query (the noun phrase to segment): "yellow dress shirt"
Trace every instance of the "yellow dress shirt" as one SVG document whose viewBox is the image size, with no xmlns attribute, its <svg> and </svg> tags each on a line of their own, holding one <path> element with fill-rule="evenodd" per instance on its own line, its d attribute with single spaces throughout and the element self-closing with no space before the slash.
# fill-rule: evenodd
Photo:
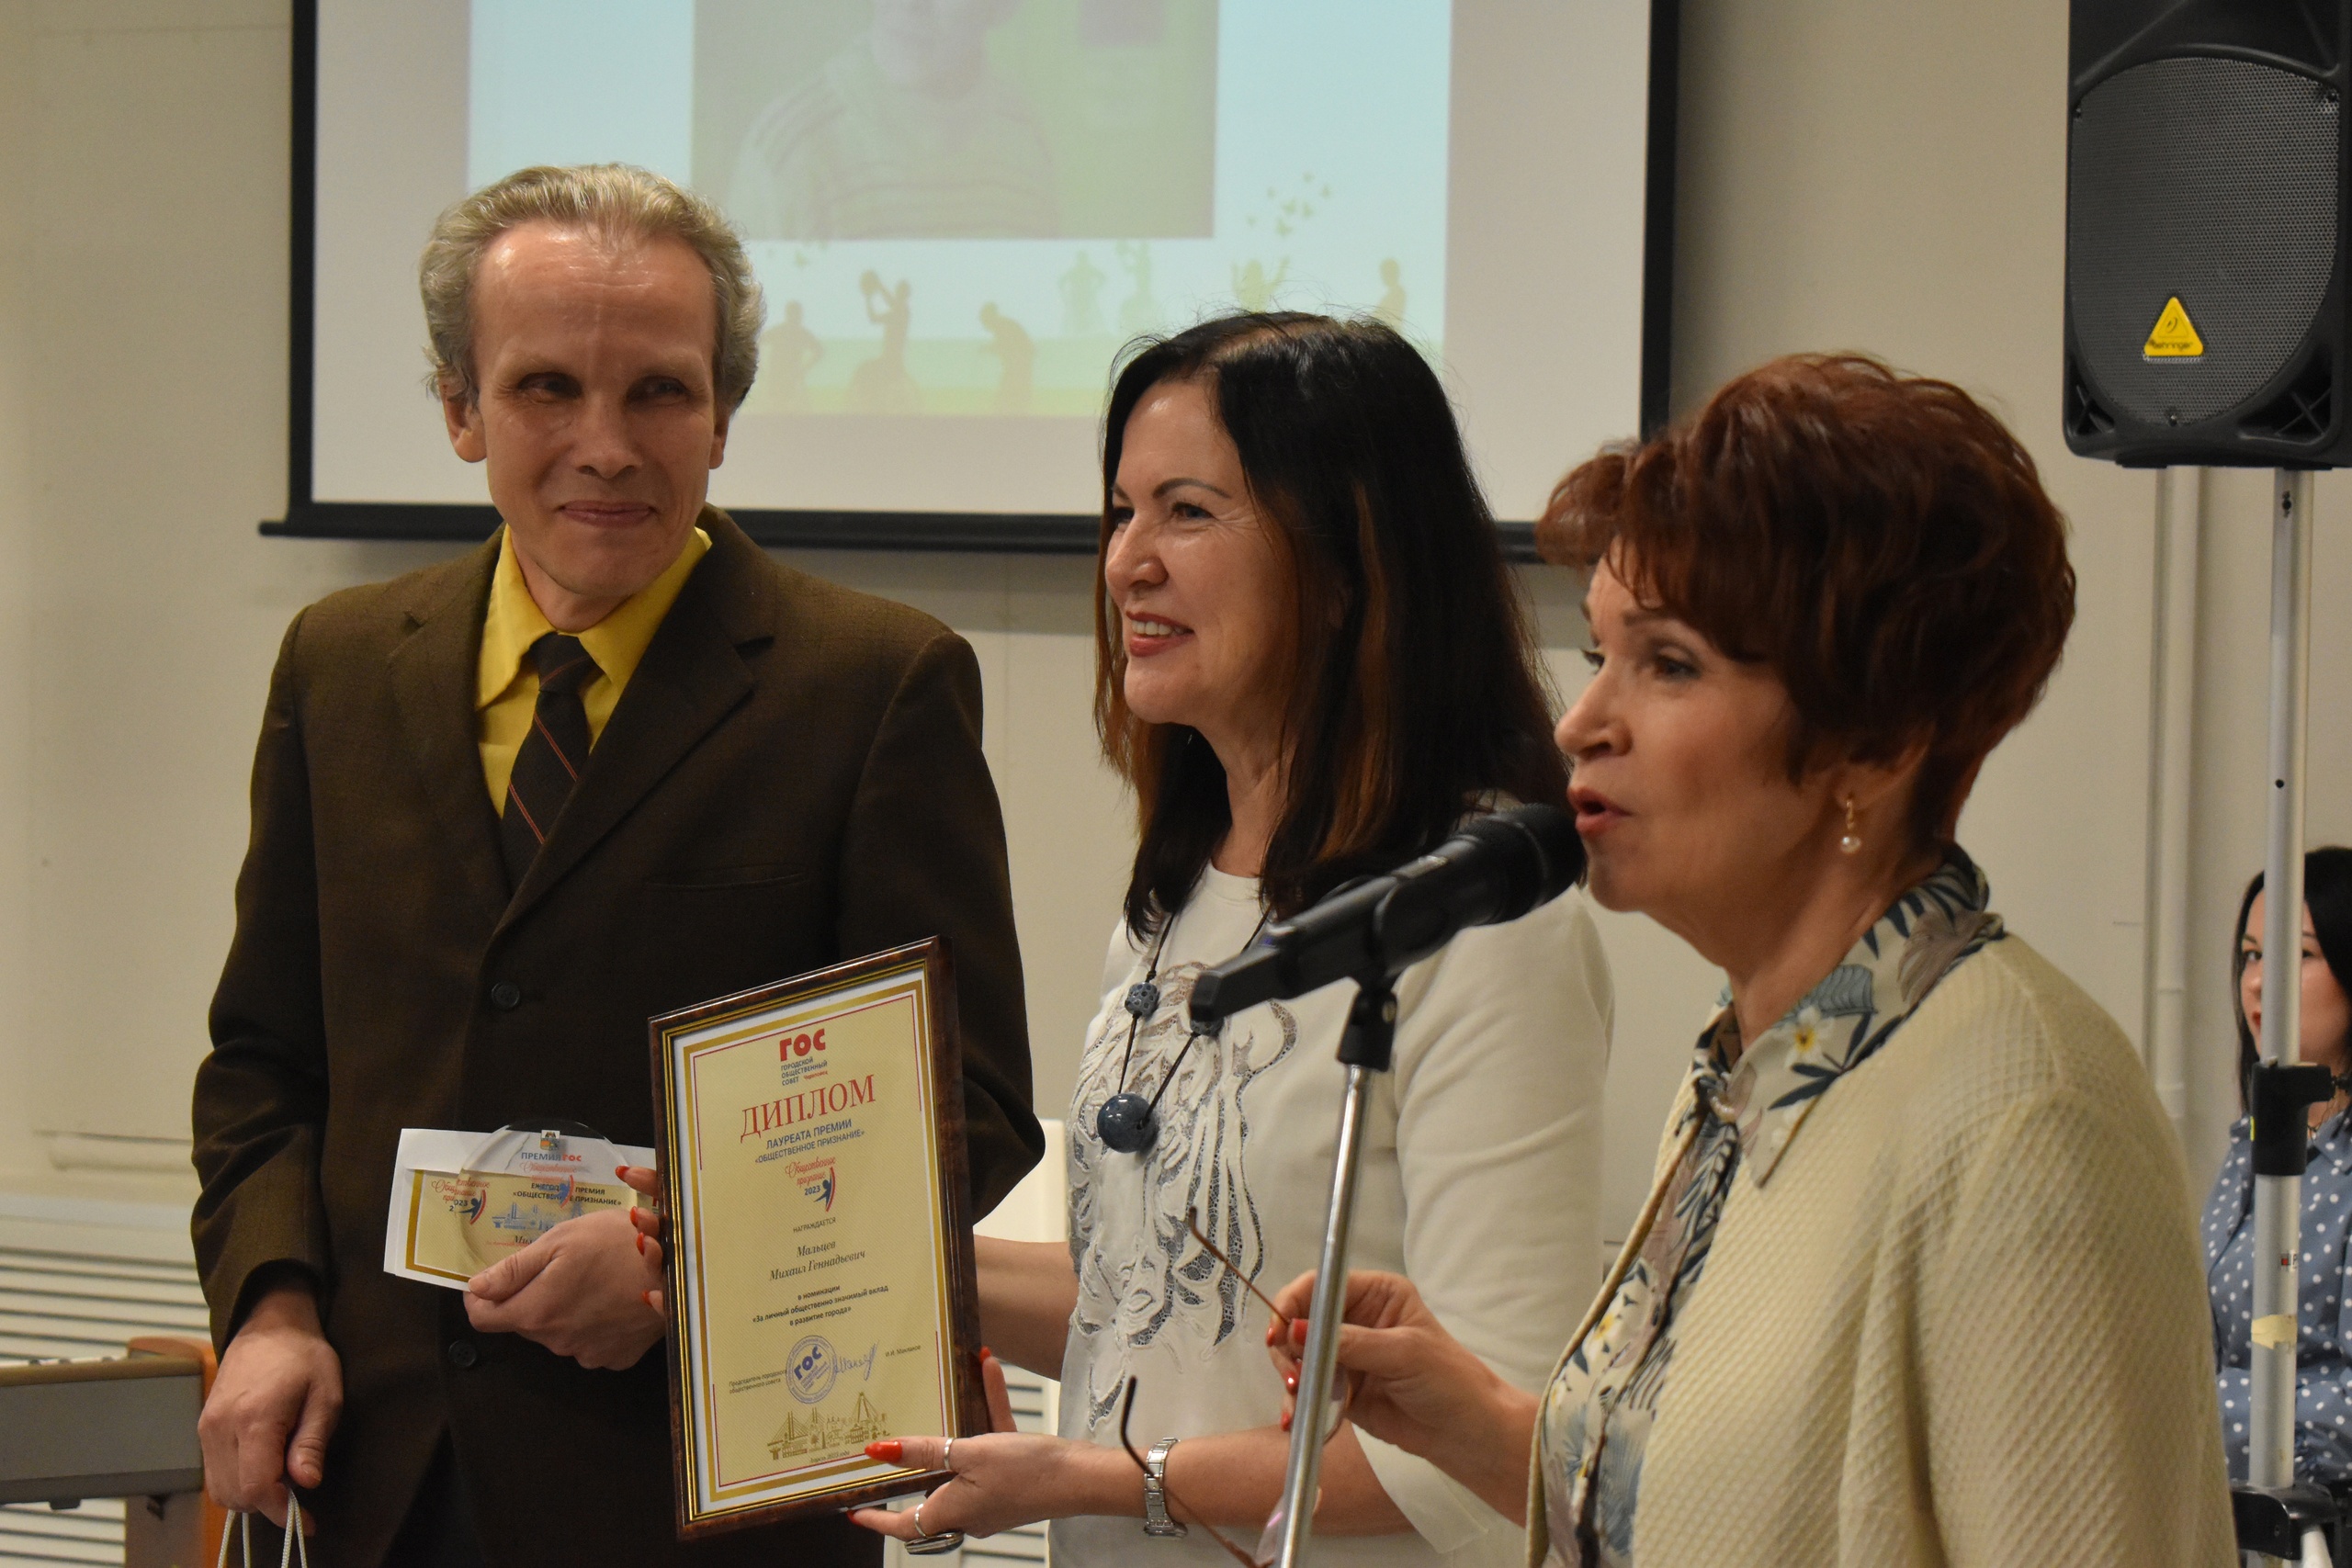
<svg viewBox="0 0 2352 1568">
<path fill-rule="evenodd" d="M 493 805 L 502 814 L 516 754 L 531 725 L 540 682 L 528 659 L 529 649 L 540 637 L 554 629 L 530 593 L 509 536 L 502 533 L 501 549 L 488 602 L 478 665 L 477 695 L 478 743 L 484 776 Z M 676 559 L 654 581 L 577 637 L 601 671 L 580 690 L 593 749 L 654 636 L 694 569 L 711 546 L 708 536 L 697 526 Z"/>
</svg>

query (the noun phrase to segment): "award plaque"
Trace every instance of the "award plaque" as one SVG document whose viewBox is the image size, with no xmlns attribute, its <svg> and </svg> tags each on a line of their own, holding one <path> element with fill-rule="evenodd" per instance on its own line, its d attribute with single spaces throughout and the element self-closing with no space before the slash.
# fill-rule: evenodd
<svg viewBox="0 0 2352 1568">
<path fill-rule="evenodd" d="M 508 1126 L 486 1134 L 438 1129 L 402 1128 L 395 1157 L 384 1260 L 386 1273 L 462 1291 L 475 1274 L 533 1243 L 554 1225 L 593 1212 L 639 1206 L 637 1193 L 616 1179 L 599 1179 L 620 1165 L 652 1166 L 658 1162 L 653 1149 L 610 1143 L 585 1127 L 559 1125 L 553 1128 Z"/>
<path fill-rule="evenodd" d="M 667 1213 L 669 1355 L 678 1531 L 681 1539 L 861 1506 L 940 1484 L 947 1476 L 870 1460 L 865 1445 L 886 1435 L 959 1436 L 989 1429 L 978 1365 L 976 1271 L 966 1201 L 967 1167 L 952 972 L 945 942 L 935 938 L 650 1020 L 659 1155 Z"/>
</svg>

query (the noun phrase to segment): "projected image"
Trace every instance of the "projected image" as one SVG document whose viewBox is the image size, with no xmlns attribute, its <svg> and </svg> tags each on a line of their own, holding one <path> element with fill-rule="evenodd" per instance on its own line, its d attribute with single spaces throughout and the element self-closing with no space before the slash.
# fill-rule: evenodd
<svg viewBox="0 0 2352 1568">
<path fill-rule="evenodd" d="M 695 7 L 695 180 L 720 197 L 749 239 L 797 240 L 1207 236 L 1211 231 L 1215 163 L 1216 44 L 1215 0 L 830 0 L 789 6 L 764 0 L 704 1 Z"/>
<path fill-rule="evenodd" d="M 522 164 L 618 159 L 646 164 L 711 195 L 743 229 L 769 301 L 770 325 L 746 415 L 1095 417 L 1120 344 L 1236 307 L 1375 311 L 1437 355 L 1442 352 L 1452 18 L 1443 0 L 473 0 L 468 170 L 478 185 Z"/>
</svg>

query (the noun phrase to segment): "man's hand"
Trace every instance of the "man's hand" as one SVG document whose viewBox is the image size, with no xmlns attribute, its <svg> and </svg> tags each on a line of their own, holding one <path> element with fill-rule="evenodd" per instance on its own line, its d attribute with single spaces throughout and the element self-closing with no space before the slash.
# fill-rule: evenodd
<svg viewBox="0 0 2352 1568">
<path fill-rule="evenodd" d="M 225 1351 L 198 1424 L 208 1493 L 223 1509 L 261 1513 L 283 1529 L 288 1510 L 287 1475 L 305 1489 L 322 1483 L 324 1452 L 343 1405 L 340 1361 L 323 1334 L 311 1287 L 290 1284 L 269 1291 L 254 1303 Z"/>
<path fill-rule="evenodd" d="M 621 1370 L 635 1364 L 665 1333 L 665 1322 L 660 1304 L 663 1280 L 662 1244 L 643 1235 L 627 1211 L 606 1210 L 560 1223 L 521 1250 L 476 1275 L 469 1283 L 465 1307 L 476 1330 L 516 1333 L 591 1369 Z"/>
</svg>

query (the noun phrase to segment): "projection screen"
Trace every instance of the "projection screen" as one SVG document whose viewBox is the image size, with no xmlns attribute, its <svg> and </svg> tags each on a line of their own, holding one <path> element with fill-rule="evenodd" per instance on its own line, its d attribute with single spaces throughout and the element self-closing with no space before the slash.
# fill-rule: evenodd
<svg viewBox="0 0 2352 1568">
<path fill-rule="evenodd" d="M 735 420 L 711 498 L 770 544 L 1091 550 L 1099 500 L 1096 421 L 1123 344 L 1238 307 L 1371 313 L 1397 326 L 1441 368 L 1499 517 L 1528 520 L 1568 464 L 1663 417 L 1671 212 L 1673 0 L 299 0 L 296 9 L 289 513 L 265 532 L 316 536 L 482 537 L 494 525 L 481 469 L 452 454 L 425 380 L 415 261 L 436 213 L 470 189 L 528 164 L 626 161 L 661 172 L 715 198 L 742 231 L 769 305 L 758 381 Z"/>
</svg>

